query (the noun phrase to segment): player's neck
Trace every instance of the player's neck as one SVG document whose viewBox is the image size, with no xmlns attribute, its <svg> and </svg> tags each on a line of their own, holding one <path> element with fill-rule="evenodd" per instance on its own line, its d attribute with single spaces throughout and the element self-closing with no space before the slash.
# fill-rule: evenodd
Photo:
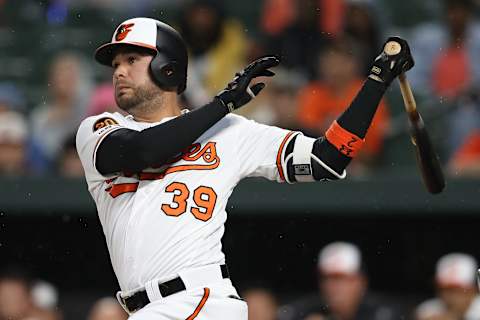
<svg viewBox="0 0 480 320">
<path fill-rule="evenodd" d="M 181 113 L 181 108 L 178 101 L 178 97 L 176 92 L 164 92 L 164 93 L 155 98 L 154 100 L 148 101 L 148 105 L 140 106 L 131 112 L 135 120 L 141 122 L 159 122 L 163 119 L 169 117 L 179 116 Z"/>
</svg>

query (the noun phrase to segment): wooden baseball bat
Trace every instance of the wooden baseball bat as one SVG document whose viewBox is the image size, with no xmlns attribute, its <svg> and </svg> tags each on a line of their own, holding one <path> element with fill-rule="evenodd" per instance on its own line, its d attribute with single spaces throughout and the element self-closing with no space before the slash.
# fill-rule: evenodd
<svg viewBox="0 0 480 320">
<path fill-rule="evenodd" d="M 407 112 L 410 126 L 410 134 L 412 143 L 415 147 L 417 162 L 419 168 L 421 172 L 424 183 L 427 189 L 430 193 L 435 194 L 442 192 L 445 187 L 445 181 L 438 155 L 436 153 L 422 118 L 416 107 L 416 103 L 409 83 L 404 72 L 399 77 L 400 87 L 404 102 L 405 108 Z"/>
</svg>

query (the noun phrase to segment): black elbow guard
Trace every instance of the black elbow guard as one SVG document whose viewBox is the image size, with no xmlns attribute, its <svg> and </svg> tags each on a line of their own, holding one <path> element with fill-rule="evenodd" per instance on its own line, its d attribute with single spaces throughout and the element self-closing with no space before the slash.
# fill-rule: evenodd
<svg viewBox="0 0 480 320">
<path fill-rule="evenodd" d="M 306 137 L 298 133 L 287 145 L 283 160 L 286 173 L 286 180 L 288 183 L 343 179 L 346 175 L 345 168 L 348 162 L 343 166 L 341 160 L 338 164 L 331 155 L 339 156 L 350 159 L 337 151 L 334 146 L 329 143 L 324 137 L 317 139 Z"/>
<path fill-rule="evenodd" d="M 325 137 L 319 137 L 315 142 L 312 153 L 319 159 L 321 159 L 324 165 L 321 165 L 317 162 L 313 162 L 314 170 L 314 174 L 316 174 L 316 180 L 332 180 L 341 179 L 345 178 L 346 174 L 345 170 L 352 158 L 346 156 L 338 151 L 336 147 L 329 142 Z"/>
</svg>

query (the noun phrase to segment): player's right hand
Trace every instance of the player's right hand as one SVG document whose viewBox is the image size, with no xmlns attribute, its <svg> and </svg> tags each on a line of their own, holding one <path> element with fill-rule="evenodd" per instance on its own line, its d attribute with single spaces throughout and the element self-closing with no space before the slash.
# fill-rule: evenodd
<svg viewBox="0 0 480 320">
<path fill-rule="evenodd" d="M 414 66 L 414 61 L 407 41 L 399 37 L 389 37 L 385 43 L 384 43 L 382 52 L 375 60 L 368 77 L 379 82 L 384 83 L 388 86 L 394 79 L 402 73 L 407 71 Z"/>
<path fill-rule="evenodd" d="M 220 99 L 230 112 L 241 107 L 253 99 L 265 86 L 265 84 L 260 82 L 250 86 L 251 81 L 255 78 L 263 76 L 267 77 L 271 77 L 276 74 L 267 69 L 277 66 L 280 62 L 278 58 L 274 56 L 267 56 L 256 60 L 251 63 L 243 70 L 235 75 L 235 78 L 228 84 L 226 88 L 217 95 L 216 98 Z"/>
</svg>

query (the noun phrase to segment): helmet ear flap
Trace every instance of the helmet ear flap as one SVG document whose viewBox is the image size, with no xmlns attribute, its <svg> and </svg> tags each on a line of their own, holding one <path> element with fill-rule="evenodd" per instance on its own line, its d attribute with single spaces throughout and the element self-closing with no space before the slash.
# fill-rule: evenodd
<svg viewBox="0 0 480 320">
<path fill-rule="evenodd" d="M 178 86 L 179 78 L 178 65 L 176 61 L 166 61 L 166 59 L 162 59 L 162 55 L 157 52 L 157 55 L 152 61 L 150 65 L 150 69 L 154 79 L 157 84 L 161 87 L 174 87 Z"/>
<path fill-rule="evenodd" d="M 177 73 L 177 63 L 175 62 L 170 62 L 162 67 L 160 70 L 160 71 L 165 78 L 169 79 L 178 78 L 176 77 Z"/>
<path fill-rule="evenodd" d="M 156 55 L 150 63 L 150 68 L 153 78 L 159 87 L 168 88 L 168 89 L 176 87 L 177 89 L 177 93 L 180 94 L 185 90 L 187 78 L 188 56 L 186 45 L 178 32 L 171 27 L 157 20 L 156 47 Z"/>
</svg>

